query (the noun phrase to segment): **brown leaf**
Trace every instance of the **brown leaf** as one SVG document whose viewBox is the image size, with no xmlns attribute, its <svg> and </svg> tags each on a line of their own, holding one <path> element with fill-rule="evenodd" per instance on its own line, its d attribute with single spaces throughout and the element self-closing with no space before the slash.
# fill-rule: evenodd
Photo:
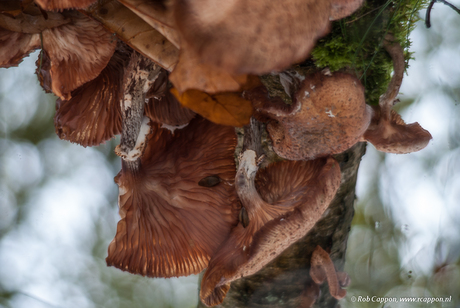
<svg viewBox="0 0 460 308">
<path fill-rule="evenodd" d="M 136 50 L 161 66 L 168 71 L 172 71 L 178 60 L 179 53 L 177 48 L 160 33 L 127 8 L 118 2 L 113 0 L 105 3 L 92 6 L 85 12 L 100 22 L 108 29 L 116 33 L 119 38 Z"/>
<path fill-rule="evenodd" d="M 188 90 L 181 95 L 174 87 L 171 91 L 181 103 L 184 106 L 196 112 L 214 123 L 240 127 L 248 124 L 253 112 L 253 109 L 250 101 L 246 100 L 238 93 L 228 92 L 211 95 L 197 90 Z"/>
<path fill-rule="evenodd" d="M 118 1 L 128 8 L 138 16 L 163 35 L 173 44 L 178 48 L 180 48 L 180 40 L 179 35 L 177 31 L 174 26 L 174 22 L 172 12 L 167 10 L 166 8 L 159 3 L 146 0 L 120 0 Z"/>
</svg>

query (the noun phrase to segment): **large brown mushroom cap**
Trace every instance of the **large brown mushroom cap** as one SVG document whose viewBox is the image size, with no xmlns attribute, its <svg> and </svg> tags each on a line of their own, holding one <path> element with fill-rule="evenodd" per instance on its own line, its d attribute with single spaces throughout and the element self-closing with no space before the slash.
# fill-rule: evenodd
<svg viewBox="0 0 460 308">
<path fill-rule="evenodd" d="M 259 93 L 248 94 L 259 114 L 270 118 L 267 128 L 273 143 L 273 149 L 281 157 L 292 160 L 312 159 L 342 152 L 349 148 L 359 141 L 369 125 L 372 112 L 370 107 L 365 103 L 364 88 L 356 77 L 343 73 L 335 73 L 331 76 L 327 76 L 319 72 L 305 78 L 300 88 L 295 95 L 294 102 L 290 107 L 281 101 L 269 101 L 265 92 L 265 99 L 258 88 Z"/>
<path fill-rule="evenodd" d="M 311 50 L 316 40 L 327 33 L 329 29 L 330 4 L 328 0 L 322 1 L 308 0 L 278 1 L 244 1 L 236 0 L 226 1 L 194 0 L 177 0 L 174 6 L 175 20 L 181 35 L 181 43 L 186 42 L 195 54 L 208 63 L 216 67 L 220 67 L 233 74 L 242 74 L 249 73 L 260 74 L 282 69 L 293 63 L 303 60 Z"/>
<path fill-rule="evenodd" d="M 287 248 L 306 234 L 320 218 L 334 196 L 340 184 L 340 169 L 337 162 L 332 158 L 323 158 L 312 161 L 286 161 L 273 164 L 265 169 L 258 172 L 254 183 L 254 178 L 257 171 L 254 151 L 246 151 L 236 176 L 235 185 L 239 196 L 248 216 L 248 223 L 242 222 L 233 229 L 229 238 L 221 246 L 218 251 L 212 258 L 202 280 L 200 294 L 201 301 L 210 307 L 222 302 L 229 288 L 232 281 L 255 273 L 279 255 Z"/>
<path fill-rule="evenodd" d="M 235 167 L 233 156 L 236 143 L 233 127 L 220 126 L 196 117 L 185 129 L 172 133 L 166 129 L 162 129 L 156 124 L 152 124 L 152 132 L 147 141 L 147 147 L 141 159 L 141 166 L 135 174 L 124 167 L 116 179 L 120 192 L 119 203 L 121 220 L 118 224 L 117 233 L 108 250 L 107 264 L 129 272 L 154 277 L 169 277 L 196 274 L 206 267 L 211 256 L 228 235 L 232 227 L 236 224 L 238 212 L 237 199 L 233 186 Z M 214 187 L 203 187 L 198 184 L 202 179 L 212 175 L 217 176 L 223 181 Z"/>
</svg>

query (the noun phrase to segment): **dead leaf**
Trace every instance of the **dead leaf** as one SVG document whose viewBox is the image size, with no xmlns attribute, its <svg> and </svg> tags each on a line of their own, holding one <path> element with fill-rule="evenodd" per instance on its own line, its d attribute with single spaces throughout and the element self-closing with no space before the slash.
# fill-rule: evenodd
<svg viewBox="0 0 460 308">
<path fill-rule="evenodd" d="M 118 37 L 137 51 L 155 62 L 168 71 L 172 71 L 178 60 L 179 53 L 177 48 L 160 33 L 127 8 L 118 2 L 113 0 L 101 5 L 95 5 L 88 8 L 85 12 L 103 24 L 106 28 L 115 33 Z"/>
<path fill-rule="evenodd" d="M 120 0 L 118 1 L 128 8 L 138 16 L 163 35 L 173 44 L 180 50 L 180 40 L 179 35 L 177 31 L 174 26 L 174 21 L 172 16 L 172 12 L 167 10 L 168 9 L 158 3 L 147 0 Z"/>
<path fill-rule="evenodd" d="M 240 127 L 248 124 L 252 115 L 253 111 L 251 102 L 242 98 L 239 93 L 229 92 L 222 93 L 211 95 L 198 90 L 190 89 L 180 95 L 177 89 L 173 88 L 170 90 L 176 97 L 182 105 L 192 110 L 211 121 L 218 124 L 234 126 Z"/>
</svg>

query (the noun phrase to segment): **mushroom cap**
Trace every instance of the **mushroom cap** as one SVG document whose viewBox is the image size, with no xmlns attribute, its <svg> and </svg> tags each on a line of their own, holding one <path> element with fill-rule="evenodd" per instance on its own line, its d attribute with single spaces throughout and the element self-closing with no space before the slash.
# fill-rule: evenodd
<svg viewBox="0 0 460 308">
<path fill-rule="evenodd" d="M 235 191 L 232 185 L 235 174 L 235 166 L 233 155 L 236 144 L 234 128 L 214 124 L 201 118 L 194 118 L 186 128 L 172 134 L 169 130 L 160 128 L 158 124 L 152 124 L 152 132 L 147 139 L 147 147 L 140 161 L 141 166 L 135 174 L 126 169 L 124 161 L 122 170 L 115 179 L 120 191 L 119 202 L 121 220 L 118 224 L 116 236 L 108 248 L 107 264 L 129 272 L 154 277 L 169 277 L 196 274 L 203 270 L 218 247 L 225 239 L 233 226 L 237 223 L 239 208 Z M 222 179 L 221 183 L 212 187 L 204 187 L 199 185 L 200 180 L 211 175 L 215 175 Z"/>
<path fill-rule="evenodd" d="M 307 76 L 295 96 L 293 104 L 289 106 L 280 101 L 276 104 L 270 102 L 266 104 L 256 104 L 255 108 L 260 114 L 271 118 L 267 127 L 273 146 L 274 151 L 280 156 L 290 160 L 313 159 L 343 152 L 358 142 L 368 127 L 371 119 L 372 109 L 365 103 L 364 88 L 356 77 L 345 73 L 334 73 L 330 77 L 319 72 Z"/>
<path fill-rule="evenodd" d="M 0 29 L 0 67 L 5 68 L 16 66 L 21 62 L 23 58 L 27 56 L 36 49 L 40 48 L 40 38 L 39 34 L 29 34 L 14 32 L 1 28 Z"/>
<path fill-rule="evenodd" d="M 245 228 L 241 222 L 232 231 L 228 239 L 222 244 L 217 252 L 212 258 L 202 280 L 200 293 L 200 297 L 203 303 L 209 306 L 217 305 L 223 301 L 232 281 L 255 273 L 279 255 L 287 248 L 306 234 L 320 218 L 332 200 L 340 184 L 341 175 L 338 163 L 332 158 L 320 158 L 312 161 L 285 161 L 272 164 L 257 173 L 255 183 L 258 192 L 263 200 L 268 203 L 256 210 L 251 208 L 252 204 L 242 201 L 249 215 L 249 225 Z M 238 173 L 235 185 L 239 185 Z"/>
<path fill-rule="evenodd" d="M 323 36 L 329 31 L 330 25 L 329 19 L 331 6 L 329 1 L 303 0 L 279 1 L 248 1 L 230 0 L 226 1 L 204 0 L 177 0 L 174 6 L 174 14 L 176 23 L 181 36 L 181 45 L 185 42 L 190 50 L 206 63 L 223 69 L 231 74 L 261 74 L 276 70 L 280 70 L 292 64 L 305 59 L 319 37 Z"/>
<path fill-rule="evenodd" d="M 418 122 L 407 124 L 402 120 L 400 115 L 392 109 L 389 114 L 390 119 L 380 116 L 380 107 L 374 107 L 375 112 L 371 124 L 363 137 L 366 140 L 372 143 L 376 149 L 383 152 L 399 154 L 405 154 L 418 151 L 426 147 L 432 138 L 431 134 L 420 126 Z"/>
<path fill-rule="evenodd" d="M 331 11 L 330 20 L 336 20 L 344 18 L 350 15 L 358 9 L 363 4 L 364 0 L 331 0 Z"/>
<path fill-rule="evenodd" d="M 116 51 L 110 61 L 98 77 L 91 81 L 72 91 L 70 100 L 63 100 L 59 98 L 56 102 L 56 114 L 54 120 L 55 124 L 56 134 L 62 139 L 77 143 L 83 146 L 96 146 L 120 133 L 122 126 L 121 119 L 122 119 L 120 106 L 121 92 L 120 86 L 122 81 L 124 67 L 129 59 L 129 54 Z M 44 61 L 45 64 L 50 61 Z"/>
</svg>

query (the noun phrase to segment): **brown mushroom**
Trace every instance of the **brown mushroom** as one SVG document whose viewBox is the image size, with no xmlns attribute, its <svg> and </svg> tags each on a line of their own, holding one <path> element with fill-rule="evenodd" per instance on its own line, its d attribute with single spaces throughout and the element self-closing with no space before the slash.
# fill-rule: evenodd
<svg viewBox="0 0 460 308">
<path fill-rule="evenodd" d="M 196 54 L 202 62 L 222 69 L 232 74 L 261 74 L 276 70 L 281 70 L 292 64 L 305 59 L 319 37 L 324 36 L 330 29 L 331 1 L 301 0 L 296 0 L 276 2 L 259 0 L 246 2 L 239 1 L 179 0 L 174 2 L 173 6 L 175 21 L 181 36 L 181 48 Z"/>
<path fill-rule="evenodd" d="M 360 141 L 370 122 L 372 110 L 365 102 L 364 88 L 356 77 L 345 73 L 325 74 L 319 72 L 306 76 L 293 98 L 293 105 L 287 105 L 279 98 L 270 99 L 266 88 L 262 86 L 252 91 L 247 91 L 244 96 L 252 101 L 258 115 L 268 121 L 267 129 L 273 144 L 274 151 L 280 156 L 290 160 L 312 159 L 342 152 Z"/>
<path fill-rule="evenodd" d="M 391 109 L 396 101 L 403 78 L 405 67 L 405 63 L 403 50 L 401 46 L 390 33 L 386 35 L 384 42 L 384 48 L 392 57 L 394 69 L 394 73 L 387 90 L 379 99 L 379 105 L 375 106 L 371 122 L 363 137 L 363 140 L 371 142 L 377 150 L 390 153 L 404 154 L 418 151 L 426 147 L 429 142 L 432 138 L 431 134 L 417 123 L 407 124 L 403 121 L 398 113 Z"/>
<path fill-rule="evenodd" d="M 115 52 L 110 61 L 98 77 L 75 90 L 71 92 L 72 99 L 68 100 L 63 100 L 59 98 L 56 102 L 56 114 L 54 120 L 55 124 L 56 134 L 62 139 L 77 143 L 83 146 L 95 146 L 121 133 L 121 111 L 120 106 L 121 92 L 120 87 L 124 69 L 129 58 L 129 53 L 122 51 Z M 45 53 L 43 66 L 49 62 Z M 42 72 L 41 76 L 47 76 Z"/>
<path fill-rule="evenodd" d="M 346 290 L 340 288 L 346 286 L 351 282 L 347 274 L 343 272 L 336 272 L 334 265 L 327 252 L 319 246 L 317 246 L 312 255 L 311 260 L 311 264 L 310 275 L 314 282 L 319 285 L 323 283 L 327 279 L 330 295 L 337 299 L 341 299 L 346 296 Z"/>
<path fill-rule="evenodd" d="M 188 124 L 192 118 L 197 114 L 191 110 L 182 106 L 176 98 L 170 91 L 171 87 L 168 82 L 168 77 L 169 73 L 164 69 L 155 82 L 151 87 L 146 95 L 148 101 L 145 106 L 145 115 L 149 117 L 152 121 L 163 124 L 163 126 L 173 127 L 177 127 Z"/>
<path fill-rule="evenodd" d="M 200 295 L 202 302 L 208 306 L 215 306 L 223 301 L 232 281 L 255 273 L 279 255 L 287 248 L 306 234 L 320 218 L 332 200 L 340 184 L 341 173 L 338 164 L 333 158 L 323 158 L 312 161 L 286 161 L 273 164 L 257 173 L 256 152 L 247 149 L 242 156 L 235 180 L 236 189 L 247 215 L 232 231 L 229 237 L 220 247 L 218 251 L 212 258 L 202 280 Z"/>
<path fill-rule="evenodd" d="M 64 15 L 72 20 L 72 23 L 49 29 L 43 31 L 43 46 L 50 58 L 50 65 L 51 89 L 54 94 L 63 99 L 67 100 L 71 98 L 70 92 L 76 89 L 85 83 L 97 77 L 106 66 L 110 60 L 116 48 L 117 42 L 109 32 L 108 32 L 98 23 L 78 12 L 74 11 L 68 11 Z"/>
<path fill-rule="evenodd" d="M 235 173 L 235 166 L 233 155 L 236 143 L 235 133 L 232 127 L 219 126 L 201 118 L 194 118 L 186 128 L 172 134 L 169 130 L 160 128 L 158 124 L 151 123 L 152 132 L 147 139 L 147 146 L 140 160 L 140 168 L 135 172 L 129 170 L 123 160 L 121 172 L 114 178 L 119 187 L 119 203 L 121 220 L 118 224 L 116 236 L 108 248 L 107 264 L 129 272 L 154 277 L 172 277 L 199 273 L 206 267 L 210 258 L 237 222 L 238 211 L 237 200 L 233 184 Z M 221 183 L 212 187 L 204 187 L 199 185 L 200 180 L 210 175 L 215 175 L 222 179 Z"/>
</svg>

